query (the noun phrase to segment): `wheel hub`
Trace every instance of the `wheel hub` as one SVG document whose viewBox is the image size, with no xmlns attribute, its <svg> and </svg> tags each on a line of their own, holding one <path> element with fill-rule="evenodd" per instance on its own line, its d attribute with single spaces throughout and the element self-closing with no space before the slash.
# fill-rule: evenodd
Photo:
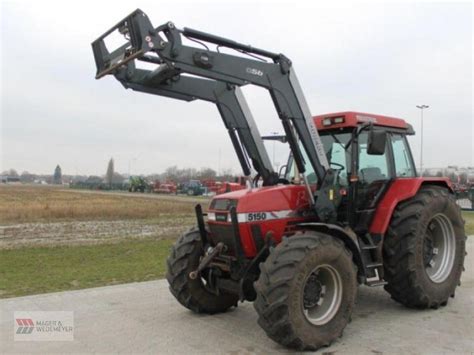
<svg viewBox="0 0 474 355">
<path fill-rule="evenodd" d="M 443 214 L 437 214 L 431 220 L 426 231 L 423 246 L 423 260 L 426 273 L 432 282 L 437 283 L 443 283 L 449 276 L 453 267 L 456 249 L 456 240 L 452 224 L 448 217 Z"/>
<path fill-rule="evenodd" d="M 430 227 L 429 227 L 425 238 L 424 245 L 424 251 L 423 258 L 425 267 L 430 267 L 430 262 L 431 264 L 434 255 L 433 250 L 434 249 L 432 237 L 430 231 Z"/>
<path fill-rule="evenodd" d="M 318 274 L 312 273 L 309 277 L 306 284 L 303 297 L 304 305 L 306 309 L 315 307 L 318 303 L 323 295 L 322 292 L 322 286 L 316 275 Z"/>
<path fill-rule="evenodd" d="M 338 271 L 333 267 L 329 265 L 320 265 L 311 272 L 306 279 L 304 290 L 302 295 L 303 301 L 303 312 L 307 320 L 314 325 L 323 325 L 329 322 L 337 313 L 342 302 L 342 280 Z"/>
</svg>

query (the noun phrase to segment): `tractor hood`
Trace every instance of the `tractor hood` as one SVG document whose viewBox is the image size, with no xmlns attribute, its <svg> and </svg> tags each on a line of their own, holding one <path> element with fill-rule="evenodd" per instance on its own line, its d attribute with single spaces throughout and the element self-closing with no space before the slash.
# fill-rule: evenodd
<svg viewBox="0 0 474 355">
<path fill-rule="evenodd" d="M 280 185 L 274 186 L 245 189 L 227 193 L 214 197 L 210 204 L 209 211 L 229 210 L 231 206 L 235 206 L 238 213 L 255 212 L 281 211 L 306 209 L 310 206 L 306 188 L 302 185 Z"/>
</svg>

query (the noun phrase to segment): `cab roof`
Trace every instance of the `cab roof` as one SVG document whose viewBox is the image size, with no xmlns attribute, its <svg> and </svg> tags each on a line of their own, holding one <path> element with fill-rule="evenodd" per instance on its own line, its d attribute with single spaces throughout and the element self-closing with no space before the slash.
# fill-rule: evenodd
<svg viewBox="0 0 474 355">
<path fill-rule="evenodd" d="M 321 131 L 336 128 L 355 127 L 367 122 L 371 122 L 377 126 L 388 127 L 398 129 L 407 130 L 407 134 L 414 134 L 412 126 L 402 119 L 380 115 L 349 111 L 344 112 L 337 112 L 314 116 L 313 118 L 315 122 L 317 129 Z"/>
</svg>

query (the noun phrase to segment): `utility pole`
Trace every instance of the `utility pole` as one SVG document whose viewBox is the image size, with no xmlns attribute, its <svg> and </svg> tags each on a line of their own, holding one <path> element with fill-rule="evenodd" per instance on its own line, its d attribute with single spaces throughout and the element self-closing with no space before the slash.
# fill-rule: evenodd
<svg viewBox="0 0 474 355">
<path fill-rule="evenodd" d="M 421 115 L 421 138 L 420 157 L 420 176 L 423 177 L 423 113 L 424 109 L 430 108 L 429 107 L 429 105 L 422 104 L 424 105 L 416 105 L 417 108 L 420 109 Z"/>
</svg>

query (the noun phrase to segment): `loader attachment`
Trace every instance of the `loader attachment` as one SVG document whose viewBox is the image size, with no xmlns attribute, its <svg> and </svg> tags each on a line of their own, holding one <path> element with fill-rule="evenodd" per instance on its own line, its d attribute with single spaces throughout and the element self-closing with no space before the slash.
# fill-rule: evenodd
<svg viewBox="0 0 474 355">
<path fill-rule="evenodd" d="M 335 172 L 329 166 L 322 143 L 290 60 L 282 54 L 278 54 L 203 32 L 188 28 L 178 29 L 170 22 L 154 28 L 148 18 L 142 11 L 137 9 L 92 43 L 97 69 L 96 79 L 112 73 L 125 87 L 138 91 L 189 101 L 200 99 L 215 103 L 227 128 L 245 174 L 249 176 L 250 172 L 246 161 L 248 155 L 257 173 L 263 178 L 265 185 L 276 185 L 279 180 L 271 164 L 252 116 L 239 87 L 250 84 L 268 89 L 282 123 L 293 158 L 306 184 L 310 200 L 314 205 L 315 199 L 304 174 L 307 169 L 305 164 L 310 163 L 318 179 L 319 191 L 324 191 L 328 196 L 318 196 L 315 207 L 321 211 L 320 217 L 325 220 L 336 215 L 334 202 L 328 197 L 335 180 Z M 106 48 L 106 38 L 115 31 L 124 35 L 126 43 L 111 51 Z M 137 67 L 137 61 L 155 64 L 156 70 L 145 70 Z M 200 43 L 204 48 L 196 48 L 182 43 L 183 38 Z M 236 55 L 227 54 L 218 50 L 223 47 L 237 51 Z M 304 161 L 299 142 L 305 151 L 308 161 Z M 210 50 L 209 45 L 216 45 L 216 50 Z"/>
<path fill-rule="evenodd" d="M 149 49 L 157 43 L 157 37 L 151 38 L 150 34 L 155 33 L 153 26 L 146 15 L 139 8 L 119 22 L 96 40 L 92 44 L 97 69 L 96 80 L 115 71 L 116 69 L 141 56 Z M 106 47 L 105 38 L 111 35 L 115 31 L 121 32 L 125 39 L 125 43 L 118 48 L 111 50 Z"/>
</svg>

